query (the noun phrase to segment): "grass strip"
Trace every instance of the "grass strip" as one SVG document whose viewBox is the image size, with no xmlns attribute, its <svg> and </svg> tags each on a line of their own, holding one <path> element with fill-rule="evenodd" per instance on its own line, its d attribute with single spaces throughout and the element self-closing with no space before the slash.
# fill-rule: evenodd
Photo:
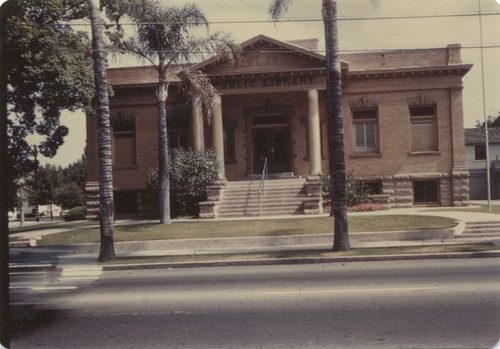
<svg viewBox="0 0 500 349">
<path fill-rule="evenodd" d="M 39 224 L 11 227 L 9 229 L 9 234 L 24 232 L 37 231 L 41 231 L 49 229 L 60 228 L 66 228 L 70 229 L 76 227 L 82 227 L 95 225 L 100 223 L 93 221 L 79 221 L 67 222 L 59 220 L 49 221 L 51 222 L 44 221 Z"/>
<path fill-rule="evenodd" d="M 114 237 L 116 242 L 131 241 L 213 238 L 273 236 L 314 234 L 324 234 L 333 233 L 333 217 L 316 217 L 314 218 L 276 219 L 256 220 L 222 221 L 197 221 L 199 220 L 176 222 L 168 225 L 152 224 L 146 224 L 122 226 L 116 226 Z M 349 217 L 349 232 L 370 232 L 431 229 L 444 229 L 453 227 L 455 223 L 452 219 L 443 217 L 400 215 L 379 215 L 375 216 L 361 216 Z M 100 243 L 99 228 L 80 229 L 44 236 L 38 245 L 43 246 L 91 243 Z"/>
<path fill-rule="evenodd" d="M 298 258 L 317 258 L 357 256 L 373 256 L 386 255 L 409 254 L 453 253 L 499 251 L 500 247 L 492 243 L 478 243 L 476 244 L 462 244 L 415 246 L 382 247 L 366 248 L 353 248 L 349 251 L 341 252 L 334 252 L 328 249 L 315 249 L 299 250 L 277 251 L 271 252 L 216 254 L 201 254 L 166 256 L 148 256 L 126 257 L 119 257 L 114 261 L 100 263 L 104 265 L 139 264 L 193 262 L 241 260 L 275 259 Z"/>
</svg>

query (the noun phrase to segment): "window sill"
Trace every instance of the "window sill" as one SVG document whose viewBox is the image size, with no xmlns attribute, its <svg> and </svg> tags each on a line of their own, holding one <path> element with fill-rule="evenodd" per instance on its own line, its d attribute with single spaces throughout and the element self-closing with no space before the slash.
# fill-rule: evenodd
<svg viewBox="0 0 500 349">
<path fill-rule="evenodd" d="M 408 156 L 428 156 L 437 155 L 441 155 L 441 152 L 439 151 L 416 151 L 414 152 L 410 152 L 409 151 Z"/>
<path fill-rule="evenodd" d="M 432 201 L 430 202 L 414 202 L 413 206 L 416 207 L 440 207 L 441 205 L 439 201 Z"/>
<path fill-rule="evenodd" d="M 381 158 L 382 156 L 382 154 L 380 153 L 352 153 L 351 155 L 350 153 L 350 158 Z"/>
<path fill-rule="evenodd" d="M 120 170 L 133 169 L 137 169 L 139 166 L 136 164 L 133 164 L 129 165 L 113 165 L 113 170 Z"/>
</svg>

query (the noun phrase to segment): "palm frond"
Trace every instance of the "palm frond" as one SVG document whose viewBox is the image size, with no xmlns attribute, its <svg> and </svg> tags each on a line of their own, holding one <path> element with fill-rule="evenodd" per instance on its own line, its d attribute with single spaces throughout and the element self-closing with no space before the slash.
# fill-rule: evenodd
<svg viewBox="0 0 500 349">
<path fill-rule="evenodd" d="M 276 21 L 288 10 L 288 6 L 292 3 L 293 0 L 272 0 L 270 5 L 269 8 L 269 12 L 271 15 L 273 20 Z"/>
<path fill-rule="evenodd" d="M 131 0 L 126 8 L 127 14 L 136 25 L 136 33 L 134 39 L 123 40 L 118 34 L 113 39 L 114 46 L 123 50 L 127 50 L 140 57 L 146 59 L 154 64 L 159 59 L 165 62 L 169 62 L 178 63 L 187 61 L 190 57 L 190 51 L 193 51 L 192 43 L 194 35 L 190 30 L 195 28 L 208 27 L 208 22 L 204 14 L 199 8 L 194 5 L 190 4 L 179 7 L 172 7 L 166 8 L 160 4 L 157 0 Z"/>
<path fill-rule="evenodd" d="M 208 39 L 214 52 L 218 53 L 218 60 L 224 62 L 230 62 L 237 66 L 240 60 L 241 53 L 241 49 L 240 45 L 230 38 L 228 34 L 220 32 L 216 32 L 216 33 L 209 36 Z"/>
<path fill-rule="evenodd" d="M 178 76 L 181 80 L 181 90 L 185 97 L 190 99 L 195 97 L 199 98 L 203 114 L 209 125 L 210 123 L 213 112 L 214 102 L 214 95 L 218 92 L 212 84 L 208 76 L 199 70 L 191 71 L 186 69 L 179 72 Z"/>
</svg>

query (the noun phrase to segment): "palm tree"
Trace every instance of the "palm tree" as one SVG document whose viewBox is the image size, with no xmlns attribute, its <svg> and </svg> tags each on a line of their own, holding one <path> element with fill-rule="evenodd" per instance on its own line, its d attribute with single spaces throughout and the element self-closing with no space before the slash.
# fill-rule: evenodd
<svg viewBox="0 0 500 349">
<path fill-rule="evenodd" d="M 99 260 L 102 261 L 107 261 L 115 259 L 114 240 L 114 232 L 113 223 L 114 219 L 113 206 L 113 187 L 111 145 L 109 102 L 106 64 L 106 56 L 104 43 L 103 24 L 100 11 L 99 0 L 88 0 L 89 5 L 92 30 L 92 40 L 94 67 L 95 93 L 95 107 L 98 141 L 98 167 L 99 189 L 99 205 L 100 227 L 101 242 Z"/>
<path fill-rule="evenodd" d="M 344 153 L 342 104 L 341 69 L 338 46 L 338 39 L 336 15 L 337 11 L 336 2 L 332 0 L 322 0 L 322 14 L 325 32 L 326 63 L 327 97 L 328 138 L 329 148 L 329 161 L 331 184 L 331 194 L 332 210 L 331 214 L 334 218 L 334 238 L 333 251 L 346 251 L 350 249 L 348 233 L 346 190 L 346 177 Z M 287 9 L 292 0 L 272 0 L 269 10 L 273 18 L 277 20 Z"/>
<path fill-rule="evenodd" d="M 0 7 L 0 166 L 2 169 L 0 172 L 0 196 L 5 199 L 8 195 L 8 177 L 7 172 L 9 169 L 7 155 L 7 96 L 6 47 L 6 15 L 8 2 Z M 6 348 L 10 348 L 10 327 L 9 290 L 9 274 L 8 215 L 7 200 L 3 199 L 0 202 L 0 277 L 2 281 L 0 287 L 0 345 Z"/>
<path fill-rule="evenodd" d="M 203 12 L 194 5 L 186 5 L 180 8 L 173 7 L 165 8 L 154 0 L 135 0 L 123 11 L 137 24 L 137 38 L 132 38 L 125 40 L 115 37 L 114 42 L 116 46 L 139 57 L 148 61 L 155 66 L 158 74 L 158 82 L 156 92 L 158 104 L 158 130 L 159 156 L 158 161 L 159 187 L 160 224 L 170 224 L 170 213 L 168 155 L 166 100 L 168 96 L 168 89 L 170 81 L 166 80 L 166 72 L 171 65 L 189 62 L 194 57 L 198 56 L 203 57 L 205 52 L 218 52 L 222 51 L 236 52 L 235 45 L 228 39 L 218 33 L 205 38 L 198 38 L 192 33 L 193 29 L 208 27 L 208 22 Z M 185 90 L 189 95 L 198 95 L 201 100 L 203 110 L 208 112 L 204 115 L 210 116 L 213 97 L 216 91 L 210 83 L 209 79 L 201 73 L 185 70 L 178 76 L 189 85 Z M 220 57 L 228 57 L 226 54 Z"/>
</svg>

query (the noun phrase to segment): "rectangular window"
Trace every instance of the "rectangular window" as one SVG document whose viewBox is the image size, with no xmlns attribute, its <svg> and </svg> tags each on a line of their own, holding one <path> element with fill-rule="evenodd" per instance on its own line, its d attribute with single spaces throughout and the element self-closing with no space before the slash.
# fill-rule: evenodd
<svg viewBox="0 0 500 349">
<path fill-rule="evenodd" d="M 114 196 L 115 214 L 137 214 L 137 192 L 127 192 L 115 191 Z"/>
<path fill-rule="evenodd" d="M 410 107 L 411 137 L 411 152 L 438 151 L 438 141 L 437 122 L 436 118 L 435 107 L 422 107 Z"/>
<path fill-rule="evenodd" d="M 114 165 L 120 166 L 127 165 L 136 165 L 136 140 L 135 123 L 134 119 L 129 121 L 119 121 L 113 122 L 113 159 Z"/>
<path fill-rule="evenodd" d="M 437 180 L 431 180 L 427 181 L 414 181 L 414 203 L 438 203 L 438 189 L 439 185 Z"/>
<path fill-rule="evenodd" d="M 475 160 L 486 160 L 486 146 L 483 144 L 479 144 L 474 146 L 475 154 Z"/>
<path fill-rule="evenodd" d="M 168 141 L 169 151 L 173 149 L 178 148 L 188 149 L 189 147 L 189 139 L 188 130 L 168 130 Z"/>
<path fill-rule="evenodd" d="M 381 186 L 381 182 L 377 181 L 374 182 L 370 181 L 368 182 L 363 182 L 364 185 L 370 189 L 370 194 L 377 195 L 375 194 L 380 194 L 382 193 Z"/>
<path fill-rule="evenodd" d="M 235 132 L 234 128 L 230 128 L 228 129 L 224 129 L 223 131 L 224 143 L 224 157 L 225 163 L 235 163 L 236 161 L 235 150 Z"/>
<path fill-rule="evenodd" d="M 355 152 L 378 152 L 377 131 L 377 109 L 368 109 L 366 110 L 354 110 L 353 112 L 354 140 Z"/>
<path fill-rule="evenodd" d="M 167 116 L 167 123 L 168 143 L 169 151 L 178 148 L 189 149 L 190 145 L 189 130 L 189 122 L 187 117 L 187 113 L 183 113 L 182 111 L 174 111 Z"/>
</svg>

